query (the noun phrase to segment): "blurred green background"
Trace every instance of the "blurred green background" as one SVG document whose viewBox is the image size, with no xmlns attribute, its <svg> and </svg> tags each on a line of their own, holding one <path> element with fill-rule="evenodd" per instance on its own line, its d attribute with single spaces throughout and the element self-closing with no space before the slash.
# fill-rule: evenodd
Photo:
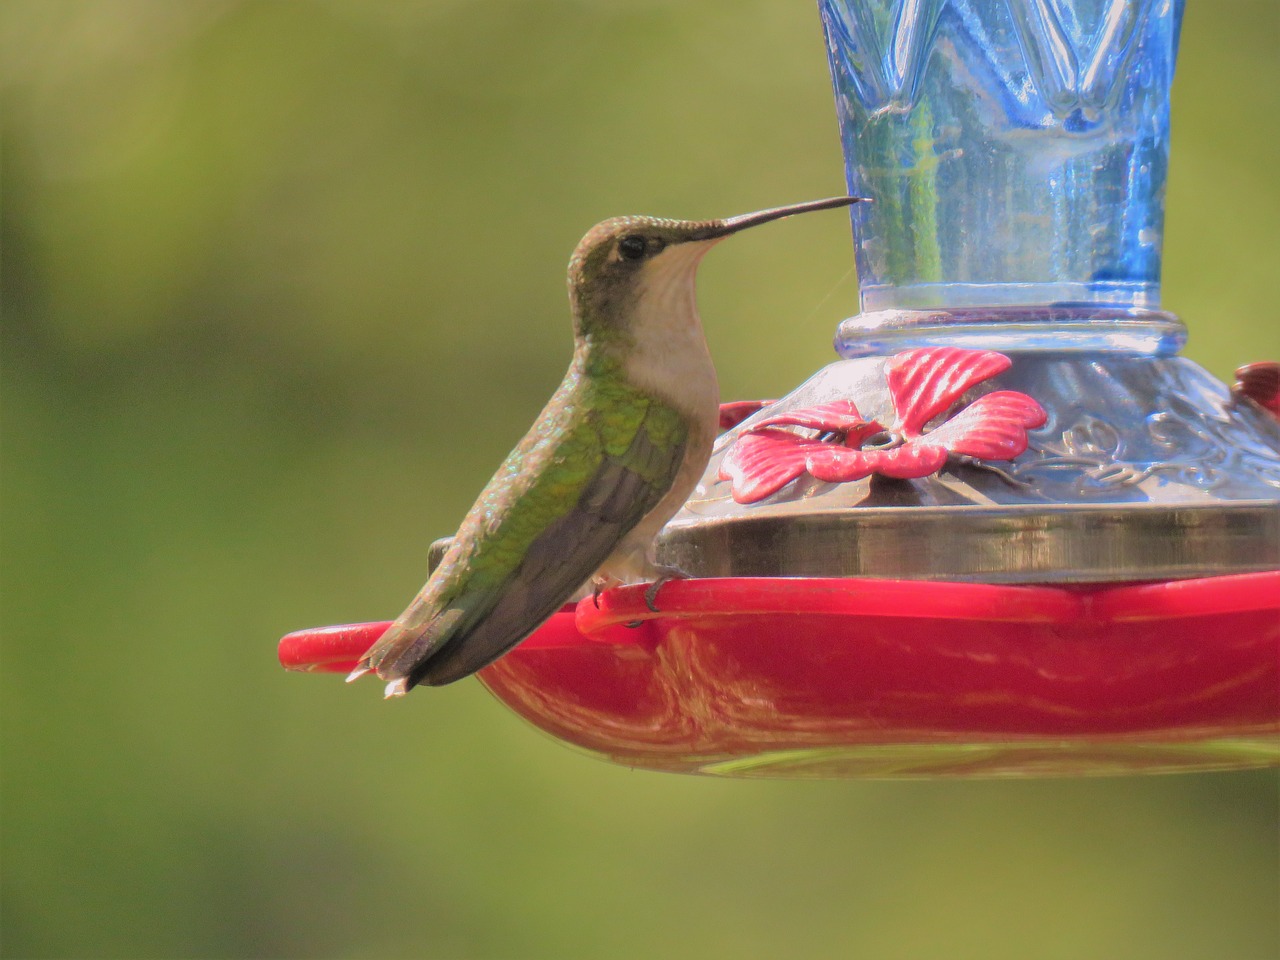
<svg viewBox="0 0 1280 960">
<path fill-rule="evenodd" d="M 281 672 L 275 640 L 293 628 L 394 616 L 421 582 L 427 541 L 452 531 L 473 496 L 558 382 L 569 355 L 564 263 L 584 229 L 609 214 L 718 216 L 842 191 L 842 168 L 817 15 L 812 2 L 405 1 L 8 0 L 0 14 L 3 97 L 3 954 L 8 957 L 961 957 L 1274 958 L 1280 950 L 1280 785 L 1274 772 L 1088 781 L 873 783 L 728 782 L 627 771 L 576 755 L 526 727 L 471 681 L 384 706 L 378 688 Z M 1190 4 L 1176 91 L 1164 302 L 1190 322 L 1189 355 L 1225 379 L 1238 363 L 1280 355 L 1275 299 L 1280 201 L 1280 8 L 1269 0 Z M 726 398 L 776 396 L 828 361 L 834 325 L 857 306 L 846 218 L 837 214 L 791 221 L 736 239 L 711 255 L 701 272 L 700 303 Z"/>
</svg>

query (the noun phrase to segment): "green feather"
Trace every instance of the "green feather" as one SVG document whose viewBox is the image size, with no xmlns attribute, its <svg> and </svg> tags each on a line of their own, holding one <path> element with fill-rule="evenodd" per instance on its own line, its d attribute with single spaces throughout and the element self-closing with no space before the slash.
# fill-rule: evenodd
<svg viewBox="0 0 1280 960">
<path fill-rule="evenodd" d="M 535 541 L 577 508 L 610 462 L 639 477 L 643 488 L 635 521 L 654 507 L 674 480 L 689 430 L 684 415 L 617 377 L 588 377 L 576 362 L 534 426 L 494 474 L 467 515 L 451 547 L 416 600 L 367 657 L 375 669 L 387 662 L 416 659 L 474 628 L 489 613 L 513 581 Z M 569 590 L 588 577 L 603 555 L 584 568 Z M 565 556 L 565 565 L 582 562 L 582 557 Z"/>
</svg>

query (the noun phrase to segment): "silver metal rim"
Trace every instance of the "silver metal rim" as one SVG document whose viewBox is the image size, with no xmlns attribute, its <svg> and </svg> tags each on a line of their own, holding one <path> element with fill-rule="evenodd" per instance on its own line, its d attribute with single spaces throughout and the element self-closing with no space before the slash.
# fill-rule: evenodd
<svg viewBox="0 0 1280 960">
<path fill-rule="evenodd" d="M 1201 507 L 1156 505 L 1054 505 L 1050 510 L 1040 506 L 871 508 L 781 516 L 736 516 L 672 522 L 659 534 L 657 560 L 698 577 L 864 577 L 1004 583 L 1052 583 L 1174 579 L 1280 569 L 1280 501 L 1246 501 Z"/>
</svg>

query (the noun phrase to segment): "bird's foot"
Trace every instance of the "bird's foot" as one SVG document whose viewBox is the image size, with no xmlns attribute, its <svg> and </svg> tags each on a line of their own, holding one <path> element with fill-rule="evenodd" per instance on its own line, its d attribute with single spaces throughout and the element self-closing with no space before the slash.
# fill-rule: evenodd
<svg viewBox="0 0 1280 960">
<path fill-rule="evenodd" d="M 689 579 L 690 575 L 677 567 L 660 567 L 660 575 L 646 590 L 644 594 L 646 605 L 653 614 L 661 612 L 656 603 L 658 594 L 662 587 L 672 580 Z"/>
<path fill-rule="evenodd" d="M 594 606 L 598 609 L 600 605 L 599 598 L 603 591 L 619 585 L 621 581 L 614 577 L 598 573 L 591 578 L 592 593 L 591 594 Z"/>
</svg>

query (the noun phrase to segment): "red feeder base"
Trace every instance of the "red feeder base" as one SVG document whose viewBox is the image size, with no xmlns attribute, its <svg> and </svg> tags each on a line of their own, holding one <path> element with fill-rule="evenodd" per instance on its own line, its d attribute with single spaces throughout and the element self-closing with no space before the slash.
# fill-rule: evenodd
<svg viewBox="0 0 1280 960">
<path fill-rule="evenodd" d="M 1280 766 L 1280 570 L 1262 573 L 1136 585 L 1055 587 L 854 579 L 708 579 L 670 582 L 660 590 L 657 615 L 644 605 L 644 586 L 623 587 L 563 609 L 524 643 L 478 675 L 494 695 L 535 725 L 568 743 L 628 767 L 737 776 L 808 777 L 1015 776 L 1092 775 Z M 289 669 L 347 671 L 387 626 L 379 623 L 303 630 L 280 641 L 280 660 Z"/>
</svg>

